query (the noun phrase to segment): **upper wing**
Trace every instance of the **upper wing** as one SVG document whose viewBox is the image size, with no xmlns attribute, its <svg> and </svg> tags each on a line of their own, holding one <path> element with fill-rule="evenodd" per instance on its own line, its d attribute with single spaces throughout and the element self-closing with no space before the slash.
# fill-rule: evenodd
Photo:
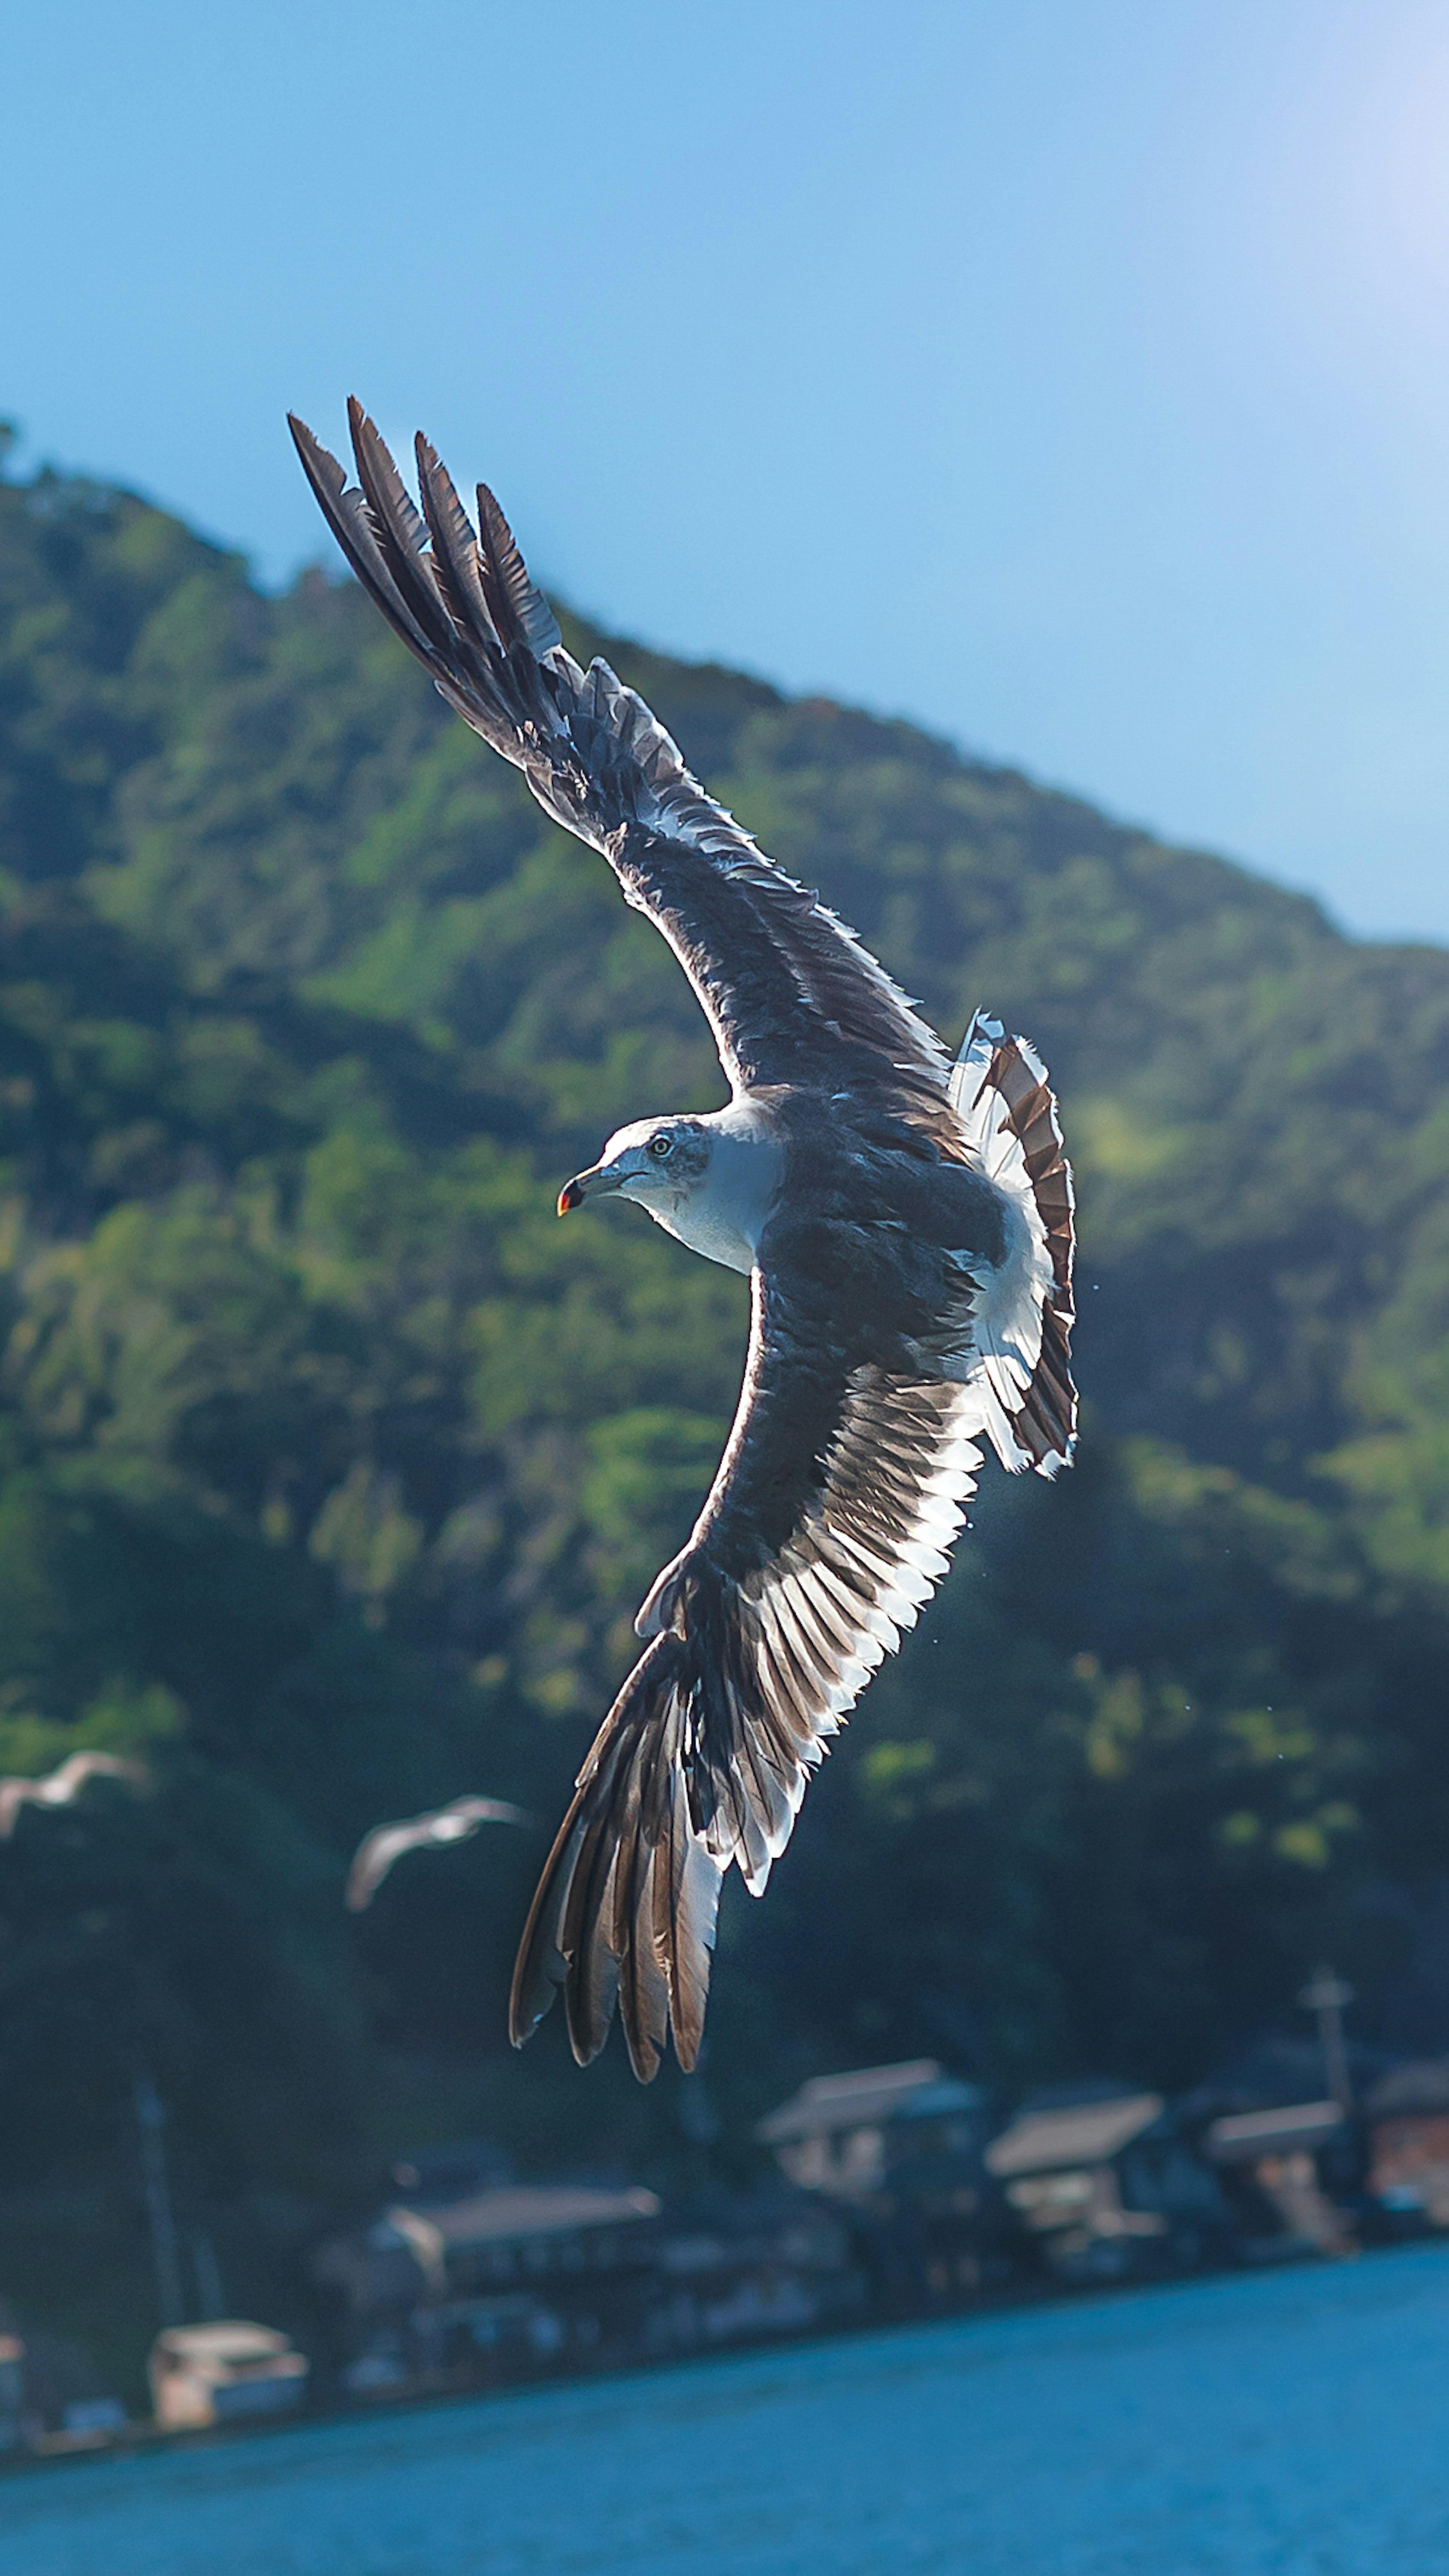
<svg viewBox="0 0 1449 2576">
<path fill-rule="evenodd" d="M 526 1826 L 535 1821 L 529 1813 L 510 1802 L 483 1796 L 465 1795 L 453 1801 L 443 1814 L 458 1819 L 470 1832 L 487 1822 L 503 1822 Z"/>
<path fill-rule="evenodd" d="M 348 488 L 344 469 L 294 417 L 291 430 L 315 494 L 358 578 L 461 717 L 518 768 L 547 812 L 607 857 L 629 901 L 654 919 L 691 979 L 732 1082 L 752 1087 L 794 1080 L 877 1092 L 885 1109 L 930 1133 L 944 1152 L 958 1154 L 960 1141 L 944 1097 L 949 1067 L 937 1039 L 852 931 L 776 866 L 691 775 L 669 735 L 601 659 L 585 674 L 564 648 L 547 602 L 532 584 L 507 525 L 487 486 L 478 486 L 478 530 L 471 526 L 445 470 L 424 438 L 416 441 L 422 515 L 413 504 L 376 429 L 354 400 L 348 410 L 360 488 Z"/>
<path fill-rule="evenodd" d="M 510 2030 L 519 2045 L 564 1986 L 573 2053 L 584 2063 L 602 2047 L 617 1999 L 635 2072 L 652 2076 L 671 2026 L 680 2063 L 693 2066 L 700 2042 L 720 1881 L 733 1862 L 757 1895 L 790 1835 L 810 1774 L 876 1667 L 897 1645 L 942 1575 L 981 1461 L 970 1431 L 979 1414 L 971 1388 L 944 1380 L 900 1377 L 821 1346 L 779 1284 L 756 1272 L 750 1357 L 736 1421 L 713 1489 L 687 1547 L 658 1581 L 637 1622 L 652 1639 L 596 1738 L 534 1900 L 515 1971 Z"/>
<path fill-rule="evenodd" d="M 350 1869 L 345 1901 L 350 1911 L 364 1910 L 398 1859 L 410 1850 L 432 1844 L 443 1846 L 470 1838 L 487 1821 L 527 1824 L 532 1821 L 527 1812 L 506 1801 L 465 1794 L 441 1809 L 410 1819 L 380 1826 L 366 1836 L 356 1852 Z"/>
<path fill-rule="evenodd" d="M 71 1802 L 92 1777 L 105 1777 L 128 1780 L 139 1786 L 147 1777 L 142 1766 L 134 1761 L 99 1750 L 80 1749 L 65 1757 L 53 1772 L 33 1783 L 32 1796 L 47 1805 L 62 1805 Z"/>
<path fill-rule="evenodd" d="M 371 1831 L 358 1847 L 350 1868 L 345 1900 L 348 1910 L 364 1910 L 399 1858 L 408 1851 L 431 1840 L 432 1817 L 424 1817 L 406 1822 L 386 1824 Z"/>
</svg>

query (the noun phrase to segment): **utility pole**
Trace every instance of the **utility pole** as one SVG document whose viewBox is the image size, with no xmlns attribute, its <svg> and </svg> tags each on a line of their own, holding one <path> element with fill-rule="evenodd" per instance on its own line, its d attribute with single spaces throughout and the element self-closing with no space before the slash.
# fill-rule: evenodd
<svg viewBox="0 0 1449 2576">
<path fill-rule="evenodd" d="M 221 2275 L 213 2240 L 208 2232 L 199 2228 L 191 2235 L 190 2246 L 202 2322 L 225 2319 L 227 2311 Z"/>
<path fill-rule="evenodd" d="M 184 2322 L 184 2302 L 178 2241 L 171 2200 L 164 2135 L 167 2114 L 148 2072 L 142 2071 L 135 2076 L 133 2092 L 140 2144 L 143 2180 L 155 2271 L 160 2322 L 163 2329 Z"/>
<path fill-rule="evenodd" d="M 1355 1989 L 1325 1965 L 1318 1966 L 1298 1997 L 1300 2004 L 1316 2016 L 1329 2094 L 1346 2115 L 1352 2110 L 1352 2097 L 1342 2020 L 1343 2009 L 1354 1999 Z"/>
</svg>

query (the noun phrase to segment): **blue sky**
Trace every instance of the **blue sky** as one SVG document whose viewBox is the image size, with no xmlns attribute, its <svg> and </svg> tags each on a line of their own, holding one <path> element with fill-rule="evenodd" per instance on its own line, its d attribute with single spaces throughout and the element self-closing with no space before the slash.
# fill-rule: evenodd
<svg viewBox="0 0 1449 2576">
<path fill-rule="evenodd" d="M 334 443 L 354 388 L 397 439 L 425 425 L 462 479 L 486 471 L 542 576 L 614 628 L 918 718 L 977 750 L 1318 892 L 1355 929 L 1449 939 L 1449 13 L 1422 0 L 744 0 L 710 8 L 651 0 L 439 0 L 411 9 L 257 0 L 227 13 L 184 0 L 35 0 L 9 15 L 0 115 L 0 399 L 37 455 L 137 483 L 283 576 L 325 545 L 281 425 L 291 403 Z"/>
</svg>

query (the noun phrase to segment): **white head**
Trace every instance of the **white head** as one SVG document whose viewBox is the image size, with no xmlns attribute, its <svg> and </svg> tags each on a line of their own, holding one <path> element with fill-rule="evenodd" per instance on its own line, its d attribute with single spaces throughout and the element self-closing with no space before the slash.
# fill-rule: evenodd
<svg viewBox="0 0 1449 2576">
<path fill-rule="evenodd" d="M 579 1207 L 588 1199 L 617 1194 L 639 1204 L 662 1221 L 677 1217 L 707 1182 L 715 1142 L 706 1121 L 685 1115 L 635 1121 L 611 1136 L 598 1163 L 570 1179 L 559 1194 L 558 1211 L 561 1216 Z"/>
<path fill-rule="evenodd" d="M 593 1196 L 611 1194 L 634 1200 L 665 1230 L 704 1257 L 747 1276 L 751 1270 L 782 1179 L 786 1149 L 758 1105 L 738 1098 L 724 1110 L 697 1117 L 676 1115 L 635 1122 L 612 1135 L 598 1164 L 569 1181 L 558 1198 L 559 1213 L 567 1213 Z"/>
</svg>

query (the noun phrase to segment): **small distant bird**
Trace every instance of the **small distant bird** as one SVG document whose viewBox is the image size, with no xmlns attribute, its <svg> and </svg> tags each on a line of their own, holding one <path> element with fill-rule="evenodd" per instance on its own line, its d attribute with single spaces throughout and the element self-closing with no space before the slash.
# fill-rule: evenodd
<svg viewBox="0 0 1449 2576">
<path fill-rule="evenodd" d="M 694 777 L 650 709 L 598 658 L 586 673 L 570 655 L 490 490 L 480 485 L 475 528 L 432 446 L 418 437 L 419 510 L 371 420 L 351 404 L 356 485 L 299 420 L 292 431 L 317 500 L 360 582 L 463 720 L 518 770 L 547 815 L 603 855 L 629 904 L 653 920 L 688 976 L 716 1041 L 730 1102 L 709 1114 L 652 1116 L 623 1127 L 559 1195 L 560 1214 L 611 1196 L 633 1202 L 694 1252 L 752 1278 L 753 1327 L 739 1408 L 714 1484 L 685 1547 L 657 1578 L 634 1623 L 646 1646 L 589 1753 L 522 1935 L 509 2020 L 524 2042 L 562 1987 L 573 2051 L 582 2063 L 598 2054 L 618 2006 L 636 2074 L 650 2079 L 669 2035 L 686 2070 L 700 2049 L 720 1882 L 733 1865 L 758 1896 L 789 1837 L 810 1775 L 883 1657 L 894 1650 L 943 1575 L 988 1441 L 1005 1467 L 1052 1474 L 1072 1457 L 1078 1408 L 1069 1366 L 1074 1221 L 1072 1183 L 1045 1069 L 1028 1044 L 978 1014 L 956 1062 L 849 927 L 777 866 Z M 877 496 L 863 496 L 851 542 L 890 548 Z"/>
<path fill-rule="evenodd" d="M 373 1828 L 360 1845 L 351 1864 L 345 1904 L 352 1911 L 364 1911 L 398 1860 L 412 1849 L 445 1846 L 470 1839 L 485 1822 L 527 1825 L 533 1821 L 527 1812 L 507 1802 L 480 1796 L 462 1796 L 439 1810 Z"/>
<path fill-rule="evenodd" d="M 124 1780 L 142 1786 L 147 1776 L 141 1764 L 102 1751 L 84 1750 L 70 1754 L 52 1773 L 37 1778 L 18 1776 L 0 1778 L 0 1838 L 9 1838 L 14 1832 L 20 1811 L 26 1805 L 60 1807 L 72 1803 L 89 1780 L 98 1776 Z"/>
</svg>

